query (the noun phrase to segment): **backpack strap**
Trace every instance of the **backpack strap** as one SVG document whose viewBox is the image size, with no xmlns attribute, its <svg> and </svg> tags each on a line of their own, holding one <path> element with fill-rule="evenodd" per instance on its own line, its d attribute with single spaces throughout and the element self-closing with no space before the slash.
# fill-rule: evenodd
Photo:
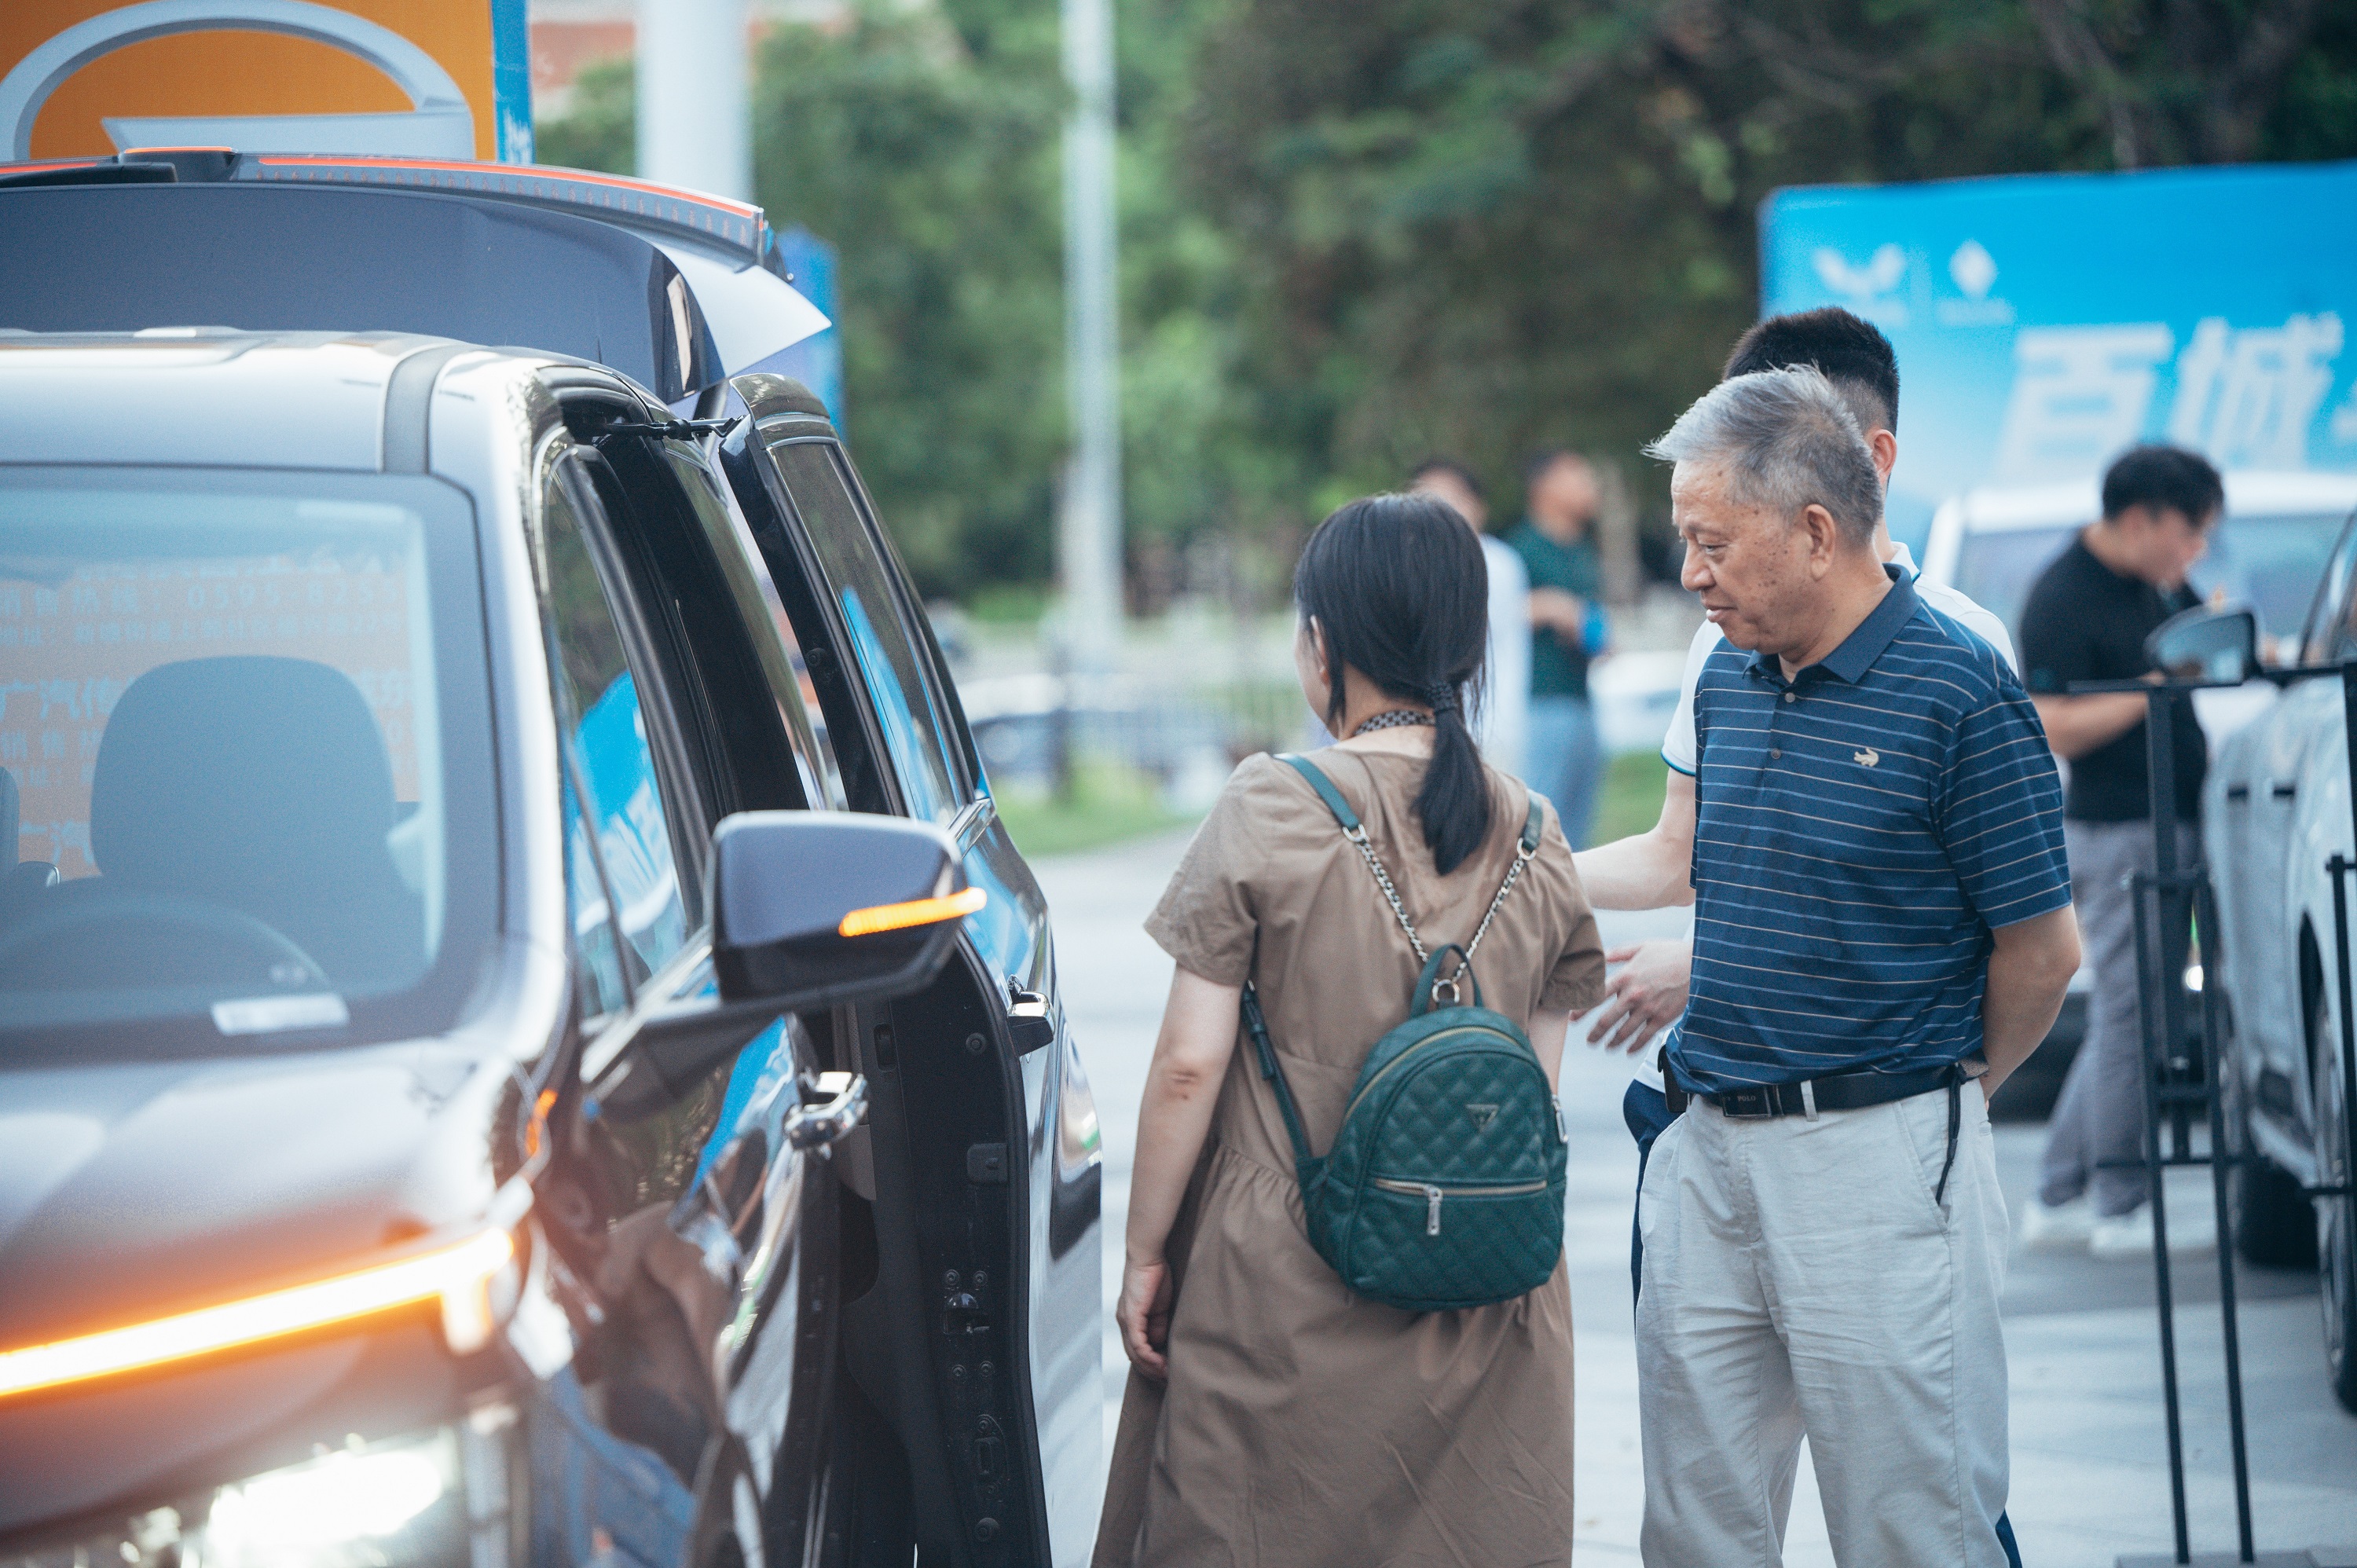
<svg viewBox="0 0 2357 1568">
<path fill-rule="evenodd" d="M 1396 888 L 1380 859 L 1373 851 L 1364 826 L 1329 778 L 1306 757 L 1287 753 L 1282 758 L 1305 779 L 1334 815 L 1347 840 L 1358 849 L 1389 905 L 1419 962 L 1429 959 L 1426 948 L 1410 920 Z"/>
<path fill-rule="evenodd" d="M 1308 758 L 1297 754 L 1285 754 L 1280 758 L 1301 775 L 1334 815 L 1347 836 L 1362 832 L 1362 825 L 1344 797 L 1325 773 Z"/>
<path fill-rule="evenodd" d="M 1261 1077 L 1273 1084 L 1284 1122 L 1298 1163 L 1308 1163 L 1314 1159 L 1288 1084 L 1278 1064 L 1254 983 L 1248 981 L 1243 988 L 1241 1006 L 1243 1020 L 1255 1048 Z"/>
<path fill-rule="evenodd" d="M 1433 952 L 1419 977 L 1412 1001 L 1410 1017 L 1415 1017 L 1442 1005 L 1438 999 L 1443 989 L 1447 989 L 1450 999 L 1447 1005 L 1455 1006 L 1466 1004 L 1465 991 L 1469 987 L 1472 1005 L 1479 1008 L 1484 1004 L 1478 979 L 1473 973 L 1470 954 L 1463 945 L 1451 943 Z M 1439 970 L 1449 953 L 1457 953 L 1458 961 L 1454 974 L 1443 977 Z"/>
</svg>

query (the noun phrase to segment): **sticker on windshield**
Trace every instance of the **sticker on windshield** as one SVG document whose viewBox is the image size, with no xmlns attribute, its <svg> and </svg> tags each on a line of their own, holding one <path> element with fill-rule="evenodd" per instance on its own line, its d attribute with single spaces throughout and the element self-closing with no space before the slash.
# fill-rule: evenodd
<svg viewBox="0 0 2357 1568">
<path fill-rule="evenodd" d="M 301 1029 L 342 1027 L 349 1023 L 349 1012 L 341 996 L 333 993 L 227 1000 L 214 1004 L 210 1011 L 217 1027 L 223 1036 L 254 1035 Z"/>
</svg>

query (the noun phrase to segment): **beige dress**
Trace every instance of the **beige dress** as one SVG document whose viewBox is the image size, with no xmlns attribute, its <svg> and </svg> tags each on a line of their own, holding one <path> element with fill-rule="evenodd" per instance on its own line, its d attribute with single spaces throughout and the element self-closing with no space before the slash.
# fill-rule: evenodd
<svg viewBox="0 0 2357 1568">
<path fill-rule="evenodd" d="M 1385 1564 L 1492 1568 L 1566 1563 L 1572 1536 L 1572 1337 L 1565 1272 L 1521 1299 L 1483 1308 L 1414 1314 L 1355 1298 L 1308 1242 L 1290 1146 L 1275 1098 L 1241 1036 L 1168 1252 L 1177 1282 L 1167 1387 L 1130 1372 L 1116 1437 L 1094 1563 L 1364 1568 Z M 1287 764 L 1263 755 L 1243 764 L 1198 833 L 1146 929 L 1182 967 L 1223 984 L 1254 979 L 1314 1150 L 1329 1148 L 1365 1054 L 1405 1016 L 1419 966 L 1367 867 L 1310 788 Z M 1327 749 L 1315 757 L 1360 816 L 1427 947 L 1469 939 L 1511 862 L 1530 797 L 1521 783 L 1492 771 L 1493 828 L 1484 847 L 1445 878 L 1437 874 L 1412 806 L 1426 764 L 1420 756 Z M 1599 999 L 1604 966 L 1595 925 L 1552 808 L 1540 851 L 1501 910 L 1474 961 L 1486 1004 L 1525 1025 L 1534 1011 L 1586 1008 Z"/>
</svg>

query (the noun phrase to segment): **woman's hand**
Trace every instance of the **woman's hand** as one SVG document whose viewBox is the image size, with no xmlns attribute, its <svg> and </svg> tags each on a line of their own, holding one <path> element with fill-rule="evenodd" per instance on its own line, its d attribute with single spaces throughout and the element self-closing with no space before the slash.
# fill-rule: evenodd
<svg viewBox="0 0 2357 1568">
<path fill-rule="evenodd" d="M 1160 1258 L 1150 1261 L 1126 1260 L 1115 1317 L 1128 1359 L 1142 1373 L 1157 1381 L 1168 1380 L 1167 1346 L 1171 1307 L 1171 1283 L 1168 1262 Z"/>
<path fill-rule="evenodd" d="M 1165 1249 L 1213 1118 L 1215 1103 L 1235 1047 L 1242 986 L 1222 984 L 1178 967 L 1141 1101 L 1131 1185 L 1124 1280 L 1115 1313 L 1125 1353 L 1141 1373 L 1160 1381 L 1168 1375 L 1165 1353 L 1173 1295 Z"/>
</svg>

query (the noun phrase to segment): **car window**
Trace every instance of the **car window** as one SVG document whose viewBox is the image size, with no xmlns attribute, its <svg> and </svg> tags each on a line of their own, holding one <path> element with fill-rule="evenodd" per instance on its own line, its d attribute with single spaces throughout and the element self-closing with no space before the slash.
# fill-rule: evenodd
<svg viewBox="0 0 2357 1568">
<path fill-rule="evenodd" d="M 825 716 L 800 643 L 768 564 L 746 521 L 709 468 L 673 444 L 665 443 L 662 455 L 705 529 L 706 541 L 729 585 L 792 741 L 803 799 L 817 808 L 841 810 L 845 806 L 845 791 Z"/>
<path fill-rule="evenodd" d="M 670 825 L 620 626 L 585 529 L 583 512 L 596 504 L 584 484 L 568 484 L 562 475 L 552 479 L 544 496 L 542 523 L 546 618 L 565 773 L 567 892 L 587 1013 L 608 1013 L 626 1003 L 637 981 L 676 953 L 685 940 L 686 923 Z"/>
<path fill-rule="evenodd" d="M 2021 612 L 2032 588 L 2044 570 L 2069 544 L 2077 529 L 2065 526 L 1966 533 L 1961 543 L 1953 585 L 1968 597 L 1998 618 L 2018 637 Z"/>
<path fill-rule="evenodd" d="M 771 451 L 842 616 L 877 710 L 877 720 L 912 815 L 947 824 L 973 796 L 953 760 L 960 754 L 946 703 L 934 689 L 927 664 L 907 622 L 888 565 L 870 534 L 830 443 L 805 441 L 779 443 Z"/>
<path fill-rule="evenodd" d="M 2352 516 L 2343 526 L 2338 544 L 2319 585 L 2304 629 L 2300 659 L 2303 663 L 2322 663 L 2337 659 L 2357 643 L 2349 618 L 2357 613 L 2357 516 Z"/>
<path fill-rule="evenodd" d="M 222 1036 L 343 1025 L 426 979 L 452 926 L 489 894 L 483 866 L 451 854 L 452 832 L 482 811 L 480 736 L 449 713 L 451 686 L 477 664 L 471 523 L 399 484 L 160 470 L 149 475 L 34 474 L 0 479 L 0 1020 L 31 1026 L 211 1015 Z"/>
<path fill-rule="evenodd" d="M 2226 598 L 2247 603 L 2256 610 L 2262 633 L 2272 639 L 2296 636 L 2330 558 L 2341 520 L 2337 513 L 2230 515 L 2215 529 L 2208 552 L 2188 575 L 2191 585 L 2205 601 L 2222 589 Z"/>
</svg>

